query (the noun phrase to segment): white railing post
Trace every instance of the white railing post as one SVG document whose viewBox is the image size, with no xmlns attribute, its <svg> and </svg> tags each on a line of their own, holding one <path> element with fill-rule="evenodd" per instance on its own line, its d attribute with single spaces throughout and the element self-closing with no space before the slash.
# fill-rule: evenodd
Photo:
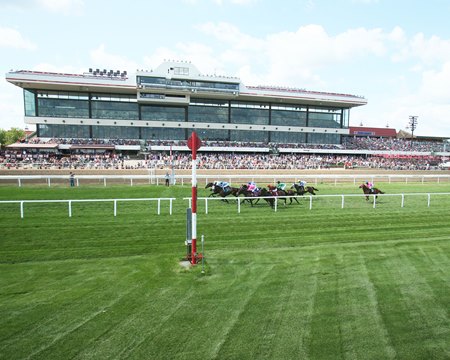
<svg viewBox="0 0 450 360">
<path fill-rule="evenodd" d="M 117 215 L 117 201 L 118 200 L 114 199 L 114 217 L 118 216 Z"/>
<path fill-rule="evenodd" d="M 51 181 L 50 177 L 47 178 L 48 186 L 49 188 L 51 185 Z"/>
<path fill-rule="evenodd" d="M 104 179 L 104 187 L 106 187 L 106 177 L 104 177 L 103 181 Z"/>
<path fill-rule="evenodd" d="M 376 195 L 373 195 L 373 208 L 376 208 Z"/>
<path fill-rule="evenodd" d="M 79 186 L 79 180 L 77 177 L 76 182 L 78 188 Z"/>
<path fill-rule="evenodd" d="M 171 197 L 169 201 L 170 201 L 170 211 L 169 212 L 171 216 L 172 214 L 173 200 Z"/>
<path fill-rule="evenodd" d="M 70 199 L 68 202 L 69 213 L 69 217 L 72 217 L 72 205 L 71 207 L 72 202 Z"/>
<path fill-rule="evenodd" d="M 18 178 L 18 186 L 21 187 L 21 180 L 22 179 Z"/>
<path fill-rule="evenodd" d="M 24 214 L 24 203 L 22 200 L 20 203 L 20 209 L 21 217 L 23 220 Z"/>
<path fill-rule="evenodd" d="M 430 207 L 430 197 L 431 197 L 429 192 L 428 195 L 427 207 Z"/>
<path fill-rule="evenodd" d="M 160 214 L 160 208 L 161 200 L 159 199 L 157 200 L 158 206 L 158 212 L 157 212 L 159 216 Z"/>
<path fill-rule="evenodd" d="M 403 209 L 404 205 L 404 194 L 401 194 L 401 206 Z"/>
<path fill-rule="evenodd" d="M 308 196 L 310 197 L 310 204 L 309 208 L 311 211 L 312 207 L 312 195 Z"/>
<path fill-rule="evenodd" d="M 208 214 L 208 198 L 205 198 L 205 214 Z"/>
<path fill-rule="evenodd" d="M 130 186 L 133 186 L 133 180 L 134 179 L 130 178 Z"/>
<path fill-rule="evenodd" d="M 241 206 L 240 198 L 239 197 L 235 198 L 237 199 L 238 211 L 239 215 L 241 211 L 241 207 L 240 204 Z"/>
<path fill-rule="evenodd" d="M 342 199 L 341 206 L 342 210 L 344 207 L 344 195 L 342 195 Z"/>
<path fill-rule="evenodd" d="M 277 197 L 275 197 L 274 210 L 276 213 L 277 211 L 277 205 L 278 201 Z"/>
</svg>

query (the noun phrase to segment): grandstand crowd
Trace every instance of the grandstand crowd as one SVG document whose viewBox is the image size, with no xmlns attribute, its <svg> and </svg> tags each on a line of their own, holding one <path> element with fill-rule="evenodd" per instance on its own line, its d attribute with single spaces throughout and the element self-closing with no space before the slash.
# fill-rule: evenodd
<svg viewBox="0 0 450 360">
<path fill-rule="evenodd" d="M 199 151 L 197 169 L 253 169 L 257 170 L 276 169 L 315 169 L 338 168 L 366 168 L 396 170 L 424 170 L 437 169 L 443 157 L 434 155 L 435 152 L 446 152 L 445 143 L 429 141 L 415 141 L 392 138 L 347 137 L 343 143 L 338 145 L 296 144 L 278 144 L 216 141 L 207 141 L 203 145 L 223 148 L 223 151 L 207 152 Z M 86 145 L 86 150 L 78 148 L 73 151 L 68 150 L 31 148 L 21 149 L 10 147 L 0 151 L 0 168 L 13 169 L 31 168 L 40 169 L 166 169 L 170 167 L 177 169 L 191 169 L 191 156 L 189 151 L 153 151 L 152 146 L 186 145 L 186 141 L 148 141 L 144 144 L 146 151 L 140 155 L 108 149 L 93 149 L 88 147 L 94 145 L 140 145 L 139 140 L 106 139 L 46 139 L 34 138 L 26 141 L 27 144 L 61 144 Z M 246 152 L 234 152 L 225 150 L 231 147 L 244 147 L 276 149 L 288 149 L 295 148 L 310 149 L 310 153 Z M 359 150 L 403 151 L 418 152 L 423 154 L 405 155 L 399 156 L 387 153 L 370 155 L 366 154 L 337 154 L 332 151 L 341 149 Z M 314 149 L 322 149 L 321 154 L 314 153 Z"/>
<path fill-rule="evenodd" d="M 401 151 L 438 152 L 442 152 L 447 151 L 445 143 L 434 141 L 413 141 L 409 139 L 395 138 L 361 137 L 353 137 L 349 136 L 343 138 L 343 144 L 304 144 L 300 143 L 290 144 L 271 143 L 263 142 L 244 142 L 211 140 L 203 141 L 203 144 L 210 147 L 241 147 L 264 148 L 304 149 L 353 150 L 378 150 Z M 129 140 L 125 139 L 82 139 L 76 138 L 72 139 L 60 138 L 53 138 L 49 139 L 43 138 L 33 138 L 25 141 L 26 143 L 33 144 L 47 144 L 96 145 L 141 145 L 140 140 L 133 139 Z M 151 146 L 168 146 L 172 145 L 183 146 L 187 146 L 187 141 L 181 140 L 177 141 L 161 140 L 149 140 L 145 141 L 145 147 L 151 150 Z"/>
</svg>

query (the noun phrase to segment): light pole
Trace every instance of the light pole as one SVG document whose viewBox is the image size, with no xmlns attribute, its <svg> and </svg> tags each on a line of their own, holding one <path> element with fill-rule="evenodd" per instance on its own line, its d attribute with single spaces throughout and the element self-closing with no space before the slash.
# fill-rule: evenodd
<svg viewBox="0 0 450 360">
<path fill-rule="evenodd" d="M 411 130 L 411 140 L 413 140 L 414 136 L 413 137 L 414 131 L 417 127 L 418 119 L 417 121 L 418 116 L 409 116 L 409 127 Z"/>
</svg>

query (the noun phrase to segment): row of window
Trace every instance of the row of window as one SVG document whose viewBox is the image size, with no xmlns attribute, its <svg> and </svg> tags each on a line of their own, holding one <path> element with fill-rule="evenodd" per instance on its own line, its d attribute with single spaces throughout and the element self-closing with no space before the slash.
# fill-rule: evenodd
<svg viewBox="0 0 450 360">
<path fill-rule="evenodd" d="M 164 128 L 160 128 L 109 126 L 67 125 L 37 124 L 38 137 L 61 138 L 94 138 L 127 139 L 162 140 L 187 140 L 192 132 L 192 129 Z M 339 144 L 341 137 L 339 134 L 321 134 L 263 131 L 247 131 L 229 130 L 201 129 L 196 131 L 200 138 L 204 140 L 251 142 L 299 143 L 324 144 Z"/>
<path fill-rule="evenodd" d="M 156 77 L 138 76 L 137 81 L 138 85 L 142 85 L 147 86 L 168 88 L 172 87 L 190 89 L 188 90 L 203 89 L 215 90 L 234 91 L 239 92 L 239 84 L 234 83 L 230 83 L 207 81 L 184 80 L 178 79 L 169 79 L 161 77 Z"/>
<path fill-rule="evenodd" d="M 227 101 L 195 100 L 187 107 L 178 106 L 144 105 L 135 102 L 115 101 L 119 99 L 127 99 L 120 95 L 97 95 L 93 101 L 85 100 L 77 93 L 71 93 L 69 98 L 62 92 L 60 97 L 53 93 L 46 93 L 40 92 L 36 94 L 25 89 L 24 99 L 26 116 L 73 118 L 81 118 L 160 121 L 222 123 L 291 126 L 308 126 L 333 128 L 348 127 L 348 109 L 323 108 L 283 106 L 278 105 L 271 107 L 267 104 Z"/>
</svg>

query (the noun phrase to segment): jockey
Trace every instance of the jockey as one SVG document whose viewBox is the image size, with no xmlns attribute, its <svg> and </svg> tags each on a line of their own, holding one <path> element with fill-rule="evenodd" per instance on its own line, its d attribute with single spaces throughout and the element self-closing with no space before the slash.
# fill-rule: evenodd
<svg viewBox="0 0 450 360">
<path fill-rule="evenodd" d="M 227 182 L 223 181 L 216 181 L 215 180 L 214 185 L 220 187 L 225 191 L 227 191 L 227 190 L 230 186 L 231 185 Z"/>
<path fill-rule="evenodd" d="M 256 183 L 254 182 L 248 182 L 247 186 L 247 190 L 253 192 L 255 192 L 257 189 Z"/>
<path fill-rule="evenodd" d="M 366 181 L 365 184 L 370 191 L 372 194 L 374 190 L 373 189 L 374 184 L 372 182 Z"/>
<path fill-rule="evenodd" d="M 278 196 L 278 189 L 279 191 L 278 187 L 274 186 L 270 184 L 268 184 L 267 187 L 269 192 L 274 196 Z"/>
<path fill-rule="evenodd" d="M 284 183 L 279 182 L 281 181 L 277 181 L 277 185 L 276 186 L 277 190 L 281 190 L 284 191 L 286 187 L 286 184 Z"/>
<path fill-rule="evenodd" d="M 305 182 L 307 181 L 301 180 L 298 182 L 298 184 L 303 191 L 307 183 Z"/>
</svg>

